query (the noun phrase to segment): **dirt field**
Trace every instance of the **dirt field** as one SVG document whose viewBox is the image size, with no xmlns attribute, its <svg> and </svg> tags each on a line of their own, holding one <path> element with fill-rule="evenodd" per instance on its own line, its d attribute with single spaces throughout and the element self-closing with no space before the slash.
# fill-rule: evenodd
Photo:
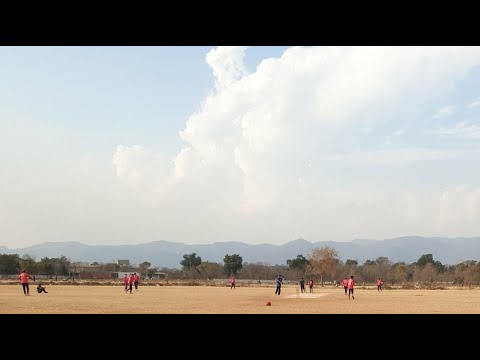
<svg viewBox="0 0 480 360">
<path fill-rule="evenodd" d="M 480 289 L 424 290 L 385 290 L 379 294 L 376 289 L 355 289 L 355 300 L 350 300 L 344 295 L 343 288 L 316 288 L 313 294 L 297 294 L 296 289 L 293 285 L 283 287 L 281 296 L 274 296 L 275 287 L 237 287 L 234 291 L 227 287 L 195 286 L 140 286 L 138 291 L 133 290 L 133 294 L 125 293 L 122 286 L 93 286 L 47 285 L 48 294 L 37 294 L 36 286 L 33 282 L 30 287 L 30 296 L 25 296 L 20 285 L 0 285 L 0 314 L 480 314 Z M 267 299 L 271 302 L 271 306 L 266 306 Z"/>
</svg>

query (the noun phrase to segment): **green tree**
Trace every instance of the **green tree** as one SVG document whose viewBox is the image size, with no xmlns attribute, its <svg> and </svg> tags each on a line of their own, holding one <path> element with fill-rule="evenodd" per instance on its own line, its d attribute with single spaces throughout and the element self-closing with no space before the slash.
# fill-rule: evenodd
<svg viewBox="0 0 480 360">
<path fill-rule="evenodd" d="M 22 269 L 25 269 L 30 275 L 32 274 L 36 274 L 40 273 L 39 269 L 39 265 L 38 265 L 33 257 L 27 254 L 25 254 L 24 256 L 23 254 L 20 264 Z"/>
<path fill-rule="evenodd" d="M 0 257 L 0 274 L 8 275 L 11 274 L 16 274 L 20 272 L 21 268 L 20 262 L 20 258 L 18 254 L 1 254 Z"/>
<path fill-rule="evenodd" d="M 433 264 L 434 263 L 433 256 L 432 254 L 424 254 L 417 260 L 416 265 L 420 267 L 424 267 L 426 264 L 431 263 Z"/>
<path fill-rule="evenodd" d="M 180 263 L 182 266 L 184 270 L 196 268 L 198 266 L 202 263 L 201 257 L 197 256 L 195 252 L 190 254 L 185 254 L 183 255 L 183 259 Z"/>
<path fill-rule="evenodd" d="M 319 276 L 321 280 L 321 287 L 324 283 L 324 276 L 329 275 L 333 276 L 339 263 L 338 253 L 335 249 L 331 247 L 325 246 L 325 247 L 313 249 L 310 254 L 308 259 L 310 264 L 309 268 L 312 274 Z"/>
<path fill-rule="evenodd" d="M 306 258 L 302 255 L 296 255 L 298 256 L 294 259 L 288 259 L 286 262 L 290 269 L 297 269 L 303 271 L 301 272 L 305 272 L 306 268 L 309 263 L 308 259 Z"/>
<path fill-rule="evenodd" d="M 358 262 L 357 260 L 347 259 L 345 263 L 345 265 L 352 266 L 358 266 Z"/>
<path fill-rule="evenodd" d="M 70 260 L 64 256 L 63 255 L 58 259 L 57 260 L 58 266 L 58 270 L 57 270 L 59 275 L 67 275 L 69 274 Z"/>
<path fill-rule="evenodd" d="M 232 275 L 236 276 L 238 272 L 242 269 L 243 265 L 243 259 L 240 255 L 236 254 L 231 255 L 227 254 L 226 254 L 223 260 L 224 262 L 224 269 L 225 273 L 229 276 Z"/>
<path fill-rule="evenodd" d="M 437 271 L 437 272 L 442 273 L 446 271 L 447 267 L 448 266 L 443 265 L 440 261 L 435 261 L 434 260 L 433 265 Z"/>
<path fill-rule="evenodd" d="M 139 264 L 140 271 L 144 278 L 147 277 L 148 273 L 148 269 L 150 268 L 151 264 L 150 262 L 146 261 Z"/>
<path fill-rule="evenodd" d="M 388 258 L 386 257 L 379 257 L 374 261 L 378 264 L 384 265 L 388 265 L 390 262 Z"/>
<path fill-rule="evenodd" d="M 51 259 L 47 257 L 45 257 L 41 259 L 38 265 L 39 265 L 39 269 L 41 273 L 46 275 L 51 276 L 55 274 L 55 263 L 54 259 Z"/>
</svg>

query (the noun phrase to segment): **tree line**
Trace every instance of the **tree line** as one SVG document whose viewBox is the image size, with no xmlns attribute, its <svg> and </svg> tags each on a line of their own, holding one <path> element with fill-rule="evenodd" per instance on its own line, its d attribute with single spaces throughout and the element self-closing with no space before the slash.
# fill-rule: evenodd
<svg viewBox="0 0 480 360">
<path fill-rule="evenodd" d="M 301 277 L 312 279 L 322 287 L 325 283 L 339 283 L 343 279 L 354 275 L 358 284 L 373 284 L 380 276 L 386 285 L 409 287 L 417 285 L 426 286 L 434 286 L 440 283 L 471 286 L 480 284 L 480 262 L 473 260 L 468 260 L 455 265 L 445 265 L 434 259 L 432 253 L 421 255 L 416 262 L 408 264 L 404 262 L 392 262 L 386 257 L 366 260 L 361 264 L 355 259 L 340 260 L 338 253 L 333 247 L 324 246 L 320 248 L 315 248 L 306 256 L 299 254 L 295 258 L 287 260 L 285 265 L 270 265 L 263 263 L 244 263 L 240 254 L 225 255 L 223 264 L 212 262 L 203 262 L 200 257 L 195 253 L 183 255 L 182 270 L 170 269 L 162 270 L 169 273 L 169 278 L 212 279 L 235 275 L 240 279 L 257 280 L 270 280 L 281 274 L 285 280 L 298 281 Z"/>
<path fill-rule="evenodd" d="M 480 262 L 473 260 L 467 260 L 455 265 L 445 265 L 433 258 L 432 254 L 423 254 L 416 262 L 409 264 L 402 262 L 392 262 L 386 256 L 364 261 L 361 265 L 357 259 L 340 260 L 337 251 L 333 248 L 325 246 L 320 248 L 315 248 L 305 256 L 300 254 L 281 265 L 271 265 L 259 262 L 255 263 L 243 262 L 243 258 L 238 254 L 226 254 L 223 259 L 223 263 L 204 261 L 196 253 L 184 254 L 180 264 L 182 269 L 174 269 L 151 267 L 151 262 L 144 262 L 138 266 L 121 267 L 121 271 L 138 271 L 143 274 L 152 274 L 158 271 L 166 272 L 169 279 L 200 279 L 209 280 L 235 276 L 239 279 L 258 280 L 270 280 L 281 274 L 286 281 L 298 281 L 301 277 L 312 279 L 319 285 L 329 284 L 340 281 L 344 278 L 354 274 L 357 284 L 373 284 L 377 278 L 381 277 L 387 285 L 396 285 L 408 287 L 418 284 L 422 286 L 433 286 L 439 283 L 470 286 L 480 284 Z M 44 257 L 38 261 L 28 255 L 21 257 L 16 254 L 0 254 L 0 274 L 5 275 L 17 274 L 23 269 L 32 274 L 40 274 L 50 276 L 68 276 L 76 265 L 64 256 L 57 258 Z M 116 272 L 120 270 L 120 265 L 113 263 L 100 264 L 93 262 L 104 271 Z"/>
</svg>

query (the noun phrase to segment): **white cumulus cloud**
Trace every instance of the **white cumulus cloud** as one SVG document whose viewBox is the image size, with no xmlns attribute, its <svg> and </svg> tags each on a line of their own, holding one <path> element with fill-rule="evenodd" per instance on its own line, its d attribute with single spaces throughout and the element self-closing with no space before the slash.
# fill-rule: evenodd
<svg viewBox="0 0 480 360">
<path fill-rule="evenodd" d="M 216 84 L 219 89 L 230 86 L 234 82 L 242 77 L 246 74 L 246 69 L 243 60 L 245 54 L 245 50 L 249 47 L 233 47 L 225 46 L 211 50 L 206 56 L 206 61 L 211 68 L 216 79 Z"/>
<path fill-rule="evenodd" d="M 401 164 L 444 159 L 459 156 L 455 149 L 445 150 L 419 146 L 379 150 L 359 147 L 359 151 L 352 150 L 356 134 L 370 133 L 392 119 L 406 106 L 419 110 L 434 99 L 442 99 L 480 60 L 480 47 L 295 47 L 287 49 L 281 57 L 264 59 L 253 73 L 247 73 L 243 61 L 247 47 L 220 47 L 210 51 L 205 58 L 215 77 L 215 89 L 204 99 L 199 110 L 190 116 L 179 134 L 185 145 L 171 162 L 139 147 L 118 146 L 113 161 L 119 178 L 134 185 L 140 184 L 148 177 L 155 177 L 156 189 L 163 186 L 172 208 L 188 205 L 188 214 L 198 214 L 189 229 L 205 240 L 223 240 L 215 238 L 222 229 L 229 229 L 230 239 L 246 241 L 289 241 L 301 232 L 310 236 L 311 240 L 347 240 L 378 226 L 378 217 L 389 216 L 383 211 L 376 211 L 378 204 L 400 213 L 402 208 L 391 209 L 395 206 L 407 206 L 412 212 L 429 216 L 421 200 L 414 200 L 422 194 L 409 191 L 407 200 L 394 194 L 374 193 L 367 201 L 362 197 L 369 193 L 360 185 L 352 186 L 348 196 L 339 181 L 325 181 L 333 178 L 344 181 L 344 175 L 335 169 L 331 161 L 367 163 L 382 165 Z M 382 224 L 383 231 L 370 235 L 409 233 L 407 228 L 402 228 L 401 222 L 391 218 Z M 456 110 L 452 104 L 439 110 L 433 117 L 438 118 L 451 115 Z M 406 135 L 406 129 L 393 131 L 393 136 Z M 186 229 L 178 229 L 178 234 L 187 236 Z M 148 165 L 160 170 L 149 173 Z M 388 205 L 388 198 L 398 200 Z M 391 128 L 399 129 L 398 123 Z"/>
</svg>

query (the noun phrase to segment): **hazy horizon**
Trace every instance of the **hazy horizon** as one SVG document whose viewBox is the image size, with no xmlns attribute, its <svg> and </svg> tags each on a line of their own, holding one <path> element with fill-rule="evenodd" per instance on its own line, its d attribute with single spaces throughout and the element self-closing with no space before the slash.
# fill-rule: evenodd
<svg viewBox="0 0 480 360">
<path fill-rule="evenodd" d="M 480 47 L 180 47 L 0 47 L 0 245 L 10 248 L 22 248 L 47 242 L 75 241 L 90 245 L 132 245 L 163 240 L 188 244 L 208 244 L 231 241 L 252 244 L 283 244 L 302 238 L 314 243 L 324 241 L 348 242 L 357 239 L 383 240 L 406 236 L 476 237 L 480 232 L 480 169 L 476 165 L 480 157 Z"/>
<path fill-rule="evenodd" d="M 325 242 L 344 243 L 350 243 L 356 241 L 370 241 L 379 242 L 409 238 L 416 238 L 418 237 L 428 239 L 438 238 L 451 240 L 456 239 L 471 239 L 476 238 L 479 236 L 461 237 L 454 237 L 432 236 L 428 237 L 413 235 L 406 235 L 392 238 L 378 239 L 357 238 L 345 241 L 328 240 L 314 241 L 302 238 L 293 239 L 284 243 L 272 243 L 268 242 L 250 243 L 242 241 L 223 241 L 207 242 L 201 243 L 173 241 L 162 239 L 136 243 L 124 243 L 120 244 L 112 243 L 102 243 L 90 244 L 81 240 L 77 241 L 47 241 L 23 247 L 15 247 L 17 248 L 10 247 L 0 244 L 0 247 L 5 247 L 9 249 L 25 248 L 44 244 L 67 243 L 78 243 L 89 246 L 107 246 L 124 245 L 128 246 L 137 245 L 145 245 L 160 242 L 165 242 L 185 245 L 189 246 L 204 245 L 211 245 L 225 243 L 239 243 L 247 245 L 268 245 L 281 246 L 298 241 L 306 241 L 313 244 Z"/>
</svg>

